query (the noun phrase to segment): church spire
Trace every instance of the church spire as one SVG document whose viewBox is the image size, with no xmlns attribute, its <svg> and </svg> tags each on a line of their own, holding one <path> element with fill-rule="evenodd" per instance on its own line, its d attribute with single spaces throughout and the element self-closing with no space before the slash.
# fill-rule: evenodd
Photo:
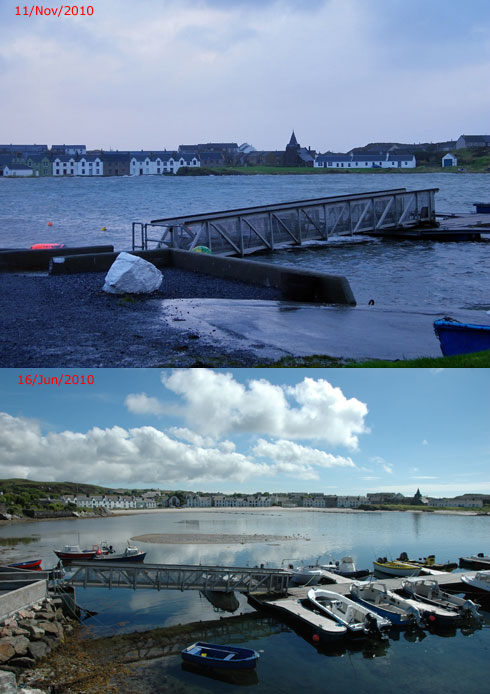
<svg viewBox="0 0 490 694">
<path fill-rule="evenodd" d="M 287 145 L 290 147 L 298 147 L 298 143 L 295 134 L 293 129 L 289 144 Z"/>
</svg>

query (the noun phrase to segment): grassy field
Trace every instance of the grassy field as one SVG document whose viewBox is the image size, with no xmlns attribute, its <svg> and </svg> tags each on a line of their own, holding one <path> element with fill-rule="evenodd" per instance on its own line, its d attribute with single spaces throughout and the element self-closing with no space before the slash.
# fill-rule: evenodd
<svg viewBox="0 0 490 694">
<path fill-rule="evenodd" d="M 333 358 L 326 355 L 314 355 L 306 357 L 286 357 L 276 362 L 271 366 L 281 368 L 288 367 L 295 368 L 299 367 L 324 368 L 490 368 L 490 350 L 482 352 L 438 358 L 422 358 L 411 360 L 402 360 L 392 361 L 374 360 L 363 362 L 357 362 Z"/>
<path fill-rule="evenodd" d="M 461 169 L 465 172 L 474 173 L 490 172 L 490 151 L 486 149 L 481 150 L 475 149 L 462 149 L 456 151 L 458 162 L 458 167 L 448 167 L 442 168 L 441 163 L 443 153 L 439 152 L 421 153 L 415 156 L 420 165 L 413 169 L 400 169 L 396 168 L 388 169 L 369 168 L 361 169 L 344 169 L 334 168 L 328 169 L 308 167 L 256 166 L 235 166 L 190 168 L 184 167 L 178 170 L 178 175 L 190 175 L 194 176 L 207 175 L 287 175 L 318 175 L 341 174 L 377 174 L 390 173 L 399 174 L 422 173 L 454 173 Z"/>
</svg>

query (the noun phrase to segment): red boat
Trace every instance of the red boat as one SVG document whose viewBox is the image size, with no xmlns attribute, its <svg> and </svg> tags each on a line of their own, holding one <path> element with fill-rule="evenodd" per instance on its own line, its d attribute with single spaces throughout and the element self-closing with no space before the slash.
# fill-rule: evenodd
<svg viewBox="0 0 490 694">
<path fill-rule="evenodd" d="M 65 561 L 80 560 L 90 560 L 97 556 L 106 555 L 110 553 L 111 549 L 104 544 L 102 546 L 98 545 L 94 545 L 92 549 L 82 549 L 77 545 L 66 545 L 63 550 L 54 550 L 54 551 L 58 558 Z"/>
<path fill-rule="evenodd" d="M 41 570 L 42 559 L 34 560 L 17 563 L 9 564 L 8 567 L 11 568 L 16 568 L 28 570 Z"/>
</svg>

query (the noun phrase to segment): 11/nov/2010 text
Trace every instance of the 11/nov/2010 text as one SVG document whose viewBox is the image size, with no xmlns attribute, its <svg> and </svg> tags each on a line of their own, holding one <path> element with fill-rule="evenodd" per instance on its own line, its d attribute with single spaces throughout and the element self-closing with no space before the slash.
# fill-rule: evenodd
<svg viewBox="0 0 490 694">
<path fill-rule="evenodd" d="M 46 376 L 42 374 L 28 374 L 25 376 L 19 374 L 19 385 L 26 385 L 30 386 L 41 385 L 55 385 L 59 386 L 64 385 L 94 385 L 95 381 L 95 378 L 93 374 L 83 375 L 85 374 L 63 374 L 60 376 Z"/>
<path fill-rule="evenodd" d="M 16 16 L 25 16 L 29 17 L 36 16 L 54 16 L 58 17 L 67 16 L 92 16 L 94 13 L 94 7 L 92 6 L 62 5 L 58 7 L 50 7 L 42 5 L 33 5 L 29 6 L 16 6 Z"/>
</svg>

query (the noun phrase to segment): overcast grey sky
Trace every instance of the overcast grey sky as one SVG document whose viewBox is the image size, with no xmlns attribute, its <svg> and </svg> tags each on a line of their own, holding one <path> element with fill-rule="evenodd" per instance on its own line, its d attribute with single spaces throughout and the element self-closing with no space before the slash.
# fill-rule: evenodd
<svg viewBox="0 0 490 694">
<path fill-rule="evenodd" d="M 487 0 L 225 0 L 90 0 L 93 16 L 16 16 L 16 0 L 0 0 L 0 92 L 2 96 L 0 142 L 84 143 L 91 148 L 173 148 L 182 143 L 214 141 L 249 142 L 259 149 L 284 149 L 293 127 L 301 144 L 320 150 L 342 151 L 373 141 L 433 141 L 457 138 L 461 134 L 488 134 L 490 107 L 490 4 Z M 61 1 L 52 0 L 38 7 L 61 8 Z"/>
</svg>

